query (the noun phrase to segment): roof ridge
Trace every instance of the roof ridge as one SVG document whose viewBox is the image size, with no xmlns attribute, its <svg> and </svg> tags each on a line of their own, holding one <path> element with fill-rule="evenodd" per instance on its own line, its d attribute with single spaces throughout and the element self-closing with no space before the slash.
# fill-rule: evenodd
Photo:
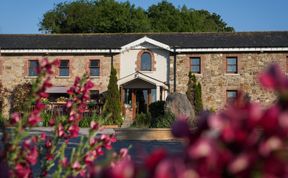
<svg viewBox="0 0 288 178">
<path fill-rule="evenodd" d="M 102 36 L 109 35 L 113 36 L 120 35 L 166 35 L 173 34 L 175 35 L 180 34 L 178 35 L 184 34 L 182 35 L 188 34 L 192 34 L 190 35 L 197 34 L 249 34 L 249 33 L 253 34 L 268 33 L 288 33 L 288 31 L 242 31 L 238 32 L 144 32 L 126 33 L 62 33 L 44 34 L 0 34 L 0 36 Z"/>
</svg>

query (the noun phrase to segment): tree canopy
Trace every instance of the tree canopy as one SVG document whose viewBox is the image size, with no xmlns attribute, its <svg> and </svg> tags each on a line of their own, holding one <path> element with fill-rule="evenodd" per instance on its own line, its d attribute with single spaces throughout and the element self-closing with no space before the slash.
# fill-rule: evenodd
<svg viewBox="0 0 288 178">
<path fill-rule="evenodd" d="M 71 2 L 59 3 L 51 10 L 45 13 L 41 21 L 39 30 L 46 33 L 100 33 L 104 32 L 109 33 L 149 32 L 213 32 L 234 31 L 234 29 L 226 24 L 219 15 L 203 10 L 197 10 L 185 7 L 176 8 L 172 3 L 165 1 L 152 5 L 146 10 L 143 9 L 127 2 L 118 2 L 114 0 L 78 0 Z"/>
</svg>

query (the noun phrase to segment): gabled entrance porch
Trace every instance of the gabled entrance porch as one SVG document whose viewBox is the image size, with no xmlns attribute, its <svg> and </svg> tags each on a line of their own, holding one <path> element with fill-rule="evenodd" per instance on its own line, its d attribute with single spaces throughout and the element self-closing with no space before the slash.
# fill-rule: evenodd
<svg viewBox="0 0 288 178">
<path fill-rule="evenodd" d="M 134 73 L 118 80 L 118 86 L 120 86 L 121 96 L 121 103 L 123 116 L 124 114 L 126 119 L 135 119 L 137 113 L 145 113 L 149 111 L 149 107 L 148 106 L 153 102 L 161 100 L 165 100 L 168 94 L 168 89 L 167 85 L 160 81 L 137 71 L 137 72 Z"/>
</svg>

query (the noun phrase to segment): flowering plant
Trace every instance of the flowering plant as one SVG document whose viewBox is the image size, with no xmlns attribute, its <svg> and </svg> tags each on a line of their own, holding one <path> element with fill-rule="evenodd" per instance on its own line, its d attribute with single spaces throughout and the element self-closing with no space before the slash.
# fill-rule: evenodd
<svg viewBox="0 0 288 178">
<path fill-rule="evenodd" d="M 50 118 L 49 125 L 54 127 L 54 132 L 50 136 L 43 133 L 40 135 L 29 135 L 29 129 L 42 121 L 41 113 L 45 107 L 43 102 L 48 96 L 46 89 L 52 86 L 49 75 L 53 74 L 52 67 L 58 65 L 58 61 L 49 62 L 47 59 L 42 59 L 38 72 L 38 76 L 32 86 L 32 93 L 37 95 L 30 95 L 25 104 L 33 111 L 21 113 L 16 112 L 12 114 L 9 122 L 14 127 L 9 130 L 4 128 L 2 140 L 4 145 L 1 151 L 0 158 L 0 177 L 22 177 L 22 178 L 46 176 L 49 174 L 55 177 L 87 177 L 94 168 L 96 159 L 100 156 L 104 154 L 104 149 L 112 149 L 111 144 L 116 141 L 115 135 L 106 135 L 96 136 L 97 132 L 101 126 L 93 120 L 90 124 L 90 128 L 88 136 L 82 136 L 78 148 L 73 148 L 70 157 L 67 156 L 67 152 L 69 141 L 73 138 L 79 137 L 79 128 L 78 124 L 82 117 L 86 107 L 86 104 L 89 99 L 89 90 L 95 85 L 85 76 L 81 78 L 77 77 L 73 85 L 68 91 L 70 98 L 66 102 L 67 117 L 63 119 Z M 40 171 L 32 171 L 34 166 L 40 167 Z M 113 160 L 121 158 L 114 154 Z M 114 163 L 111 159 L 110 164 Z M 31 107 L 33 103 L 35 107 Z"/>
<path fill-rule="evenodd" d="M 196 130 L 191 130 L 186 118 L 180 118 L 172 125 L 172 132 L 175 137 L 181 138 L 186 141 L 186 146 L 181 155 L 168 155 L 166 150 L 160 149 L 156 150 L 145 160 L 143 165 L 139 166 L 135 165 L 132 161 L 126 159 L 121 161 L 112 169 L 103 169 L 104 175 L 116 178 L 120 177 L 131 178 L 137 177 L 158 178 L 234 178 L 246 177 L 257 178 L 263 177 L 266 178 L 280 178 L 288 177 L 288 159 L 287 154 L 288 142 L 288 79 L 278 66 L 272 65 L 264 72 L 259 77 L 260 83 L 267 89 L 275 91 L 280 99 L 270 106 L 265 108 L 256 103 L 251 103 L 241 93 L 236 100 L 228 107 L 214 114 L 206 112 L 202 113 L 198 121 L 198 126 Z"/>
</svg>

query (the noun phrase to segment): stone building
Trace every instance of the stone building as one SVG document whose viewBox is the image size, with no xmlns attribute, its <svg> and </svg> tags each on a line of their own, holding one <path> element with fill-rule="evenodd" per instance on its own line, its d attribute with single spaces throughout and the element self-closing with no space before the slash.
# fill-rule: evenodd
<svg viewBox="0 0 288 178">
<path fill-rule="evenodd" d="M 32 80 L 36 78 L 35 68 L 38 64 L 37 60 L 45 57 L 50 60 L 57 59 L 61 61 L 60 66 L 52 80 L 54 87 L 46 91 L 55 97 L 64 95 L 68 87 L 72 84 L 75 77 L 88 73 L 95 84 L 94 93 L 104 93 L 107 89 L 111 65 L 117 70 L 118 82 L 121 93 L 122 110 L 134 117 L 137 112 L 145 112 L 152 101 L 164 100 L 169 93 L 174 92 L 186 93 L 189 70 L 194 73 L 202 85 L 202 94 L 204 107 L 208 109 L 217 109 L 223 107 L 228 100 L 236 96 L 238 88 L 249 94 L 251 99 L 265 104 L 271 103 L 275 99 L 274 95 L 260 88 L 257 79 L 258 73 L 271 63 L 276 62 L 286 71 L 288 62 L 288 32 L 235 32 L 233 33 L 179 33 L 113 34 L 67 34 L 45 35 L 0 35 L 0 79 L 4 87 L 11 91 L 17 84 Z"/>
</svg>

